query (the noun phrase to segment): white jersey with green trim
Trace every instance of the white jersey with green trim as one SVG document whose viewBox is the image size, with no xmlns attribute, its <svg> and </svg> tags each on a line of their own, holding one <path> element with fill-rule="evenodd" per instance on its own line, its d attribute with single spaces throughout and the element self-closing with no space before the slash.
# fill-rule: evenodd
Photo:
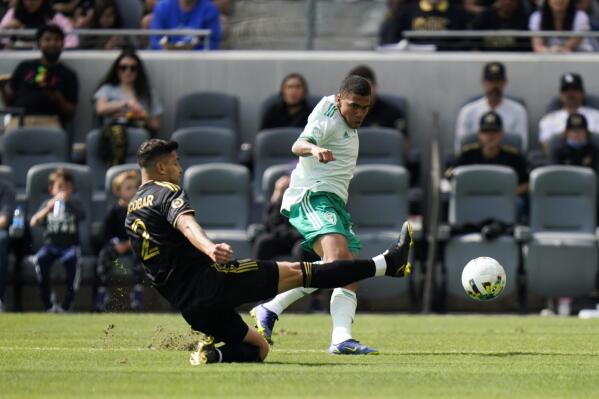
<svg viewBox="0 0 599 399">
<path fill-rule="evenodd" d="M 285 191 L 281 209 L 288 212 L 293 204 L 300 203 L 308 190 L 314 192 L 327 192 L 335 194 L 346 203 L 348 198 L 348 187 L 354 173 L 359 149 L 359 142 L 357 129 L 350 128 L 341 115 L 335 103 L 335 94 L 321 99 L 308 118 L 308 122 L 298 140 L 306 140 L 320 147 L 331 150 L 336 160 L 326 163 L 321 163 L 312 156 L 299 157 L 299 162 L 292 173 L 289 188 Z"/>
</svg>

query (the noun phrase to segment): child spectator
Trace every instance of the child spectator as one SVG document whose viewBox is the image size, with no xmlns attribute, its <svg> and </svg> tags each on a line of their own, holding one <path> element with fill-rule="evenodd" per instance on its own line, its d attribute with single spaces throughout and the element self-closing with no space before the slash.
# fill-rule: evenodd
<svg viewBox="0 0 599 399">
<path fill-rule="evenodd" d="M 46 311 L 57 312 L 69 311 L 79 284 L 78 278 L 79 244 L 79 222 L 85 218 L 85 213 L 82 204 L 73 197 L 74 185 L 74 178 L 66 169 L 58 168 L 49 175 L 49 192 L 52 197 L 44 202 L 31 219 L 30 224 L 32 228 L 41 224 L 45 226 L 44 237 L 44 243 L 35 255 L 35 265 L 43 304 Z M 62 304 L 52 303 L 50 287 L 51 266 L 57 259 L 66 267 L 66 276 L 67 290 Z"/>
<path fill-rule="evenodd" d="M 126 256 L 131 258 L 133 267 L 131 271 L 134 282 L 134 286 L 130 296 L 130 309 L 137 310 L 141 308 L 143 296 L 143 288 L 142 284 L 144 271 L 140 263 L 134 259 L 130 241 L 127 235 L 124 225 L 127 213 L 127 205 L 136 192 L 139 185 L 138 174 L 132 170 L 118 174 L 113 180 L 112 189 L 114 195 L 118 197 L 118 201 L 110 208 L 105 218 L 104 228 L 105 246 L 100 252 L 96 269 L 97 285 L 97 291 L 93 310 L 100 312 L 105 311 L 108 299 L 107 286 L 115 264 L 120 264 L 119 258 Z"/>
</svg>

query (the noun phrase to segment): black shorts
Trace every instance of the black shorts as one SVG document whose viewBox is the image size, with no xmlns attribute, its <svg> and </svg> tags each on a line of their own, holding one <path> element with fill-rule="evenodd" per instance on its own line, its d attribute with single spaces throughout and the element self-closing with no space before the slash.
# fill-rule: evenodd
<svg viewBox="0 0 599 399">
<path fill-rule="evenodd" d="M 241 342 L 247 333 L 248 327 L 235 309 L 239 305 L 246 303 L 269 299 L 277 294 L 279 274 L 276 262 L 268 261 L 236 260 L 224 265 L 214 264 L 197 273 L 193 283 L 194 288 L 186 304 L 182 309 L 182 315 L 193 329 L 214 337 L 216 342 L 234 343 Z"/>
</svg>

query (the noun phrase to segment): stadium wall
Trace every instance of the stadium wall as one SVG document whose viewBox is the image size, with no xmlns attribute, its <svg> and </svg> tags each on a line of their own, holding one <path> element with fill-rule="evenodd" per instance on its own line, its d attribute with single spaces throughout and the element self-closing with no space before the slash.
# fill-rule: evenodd
<svg viewBox="0 0 599 399">
<path fill-rule="evenodd" d="M 492 53 L 406 53 L 338 52 L 227 51 L 207 53 L 197 52 L 158 52 L 142 51 L 141 55 L 165 107 L 165 112 L 160 137 L 169 137 L 173 129 L 175 104 L 180 96 L 195 91 L 218 91 L 236 95 L 240 99 L 242 138 L 250 142 L 258 127 L 260 105 L 263 99 L 277 91 L 282 77 L 291 72 L 300 72 L 307 78 L 312 94 L 325 95 L 335 92 L 340 81 L 353 66 L 364 63 L 370 65 L 377 74 L 380 92 L 405 96 L 409 104 L 409 128 L 412 136 L 424 154 L 430 137 L 433 111 L 439 111 L 443 152 L 451 152 L 454 126 L 458 110 L 464 101 L 481 92 L 479 83 L 482 66 L 485 62 L 496 60 L 506 63 L 509 82 L 506 93 L 525 99 L 529 112 L 531 143 L 536 143 L 536 126 L 549 100 L 558 93 L 559 75 L 568 71 L 582 73 L 588 93 L 599 93 L 599 79 L 595 79 L 599 54 L 549 55 Z M 118 53 L 109 51 L 95 52 L 74 51 L 63 54 L 63 60 L 78 72 L 80 80 L 80 101 L 73 127 L 76 141 L 83 141 L 93 122 L 91 99 L 98 82 Z M 19 61 L 37 56 L 30 52 L 15 52 L 5 51 L 0 58 L 0 73 L 10 73 Z"/>
</svg>

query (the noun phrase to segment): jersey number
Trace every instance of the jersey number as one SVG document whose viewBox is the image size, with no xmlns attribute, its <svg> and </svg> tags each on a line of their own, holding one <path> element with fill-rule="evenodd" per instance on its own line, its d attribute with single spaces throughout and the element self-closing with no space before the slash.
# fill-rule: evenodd
<svg viewBox="0 0 599 399">
<path fill-rule="evenodd" d="M 150 249 L 150 236 L 144 223 L 141 219 L 136 219 L 131 226 L 131 230 L 136 234 L 140 234 L 142 238 L 142 242 L 141 255 L 144 261 L 149 259 L 159 254 L 159 248 L 155 247 Z M 137 231 L 141 229 L 141 233 Z"/>
</svg>

